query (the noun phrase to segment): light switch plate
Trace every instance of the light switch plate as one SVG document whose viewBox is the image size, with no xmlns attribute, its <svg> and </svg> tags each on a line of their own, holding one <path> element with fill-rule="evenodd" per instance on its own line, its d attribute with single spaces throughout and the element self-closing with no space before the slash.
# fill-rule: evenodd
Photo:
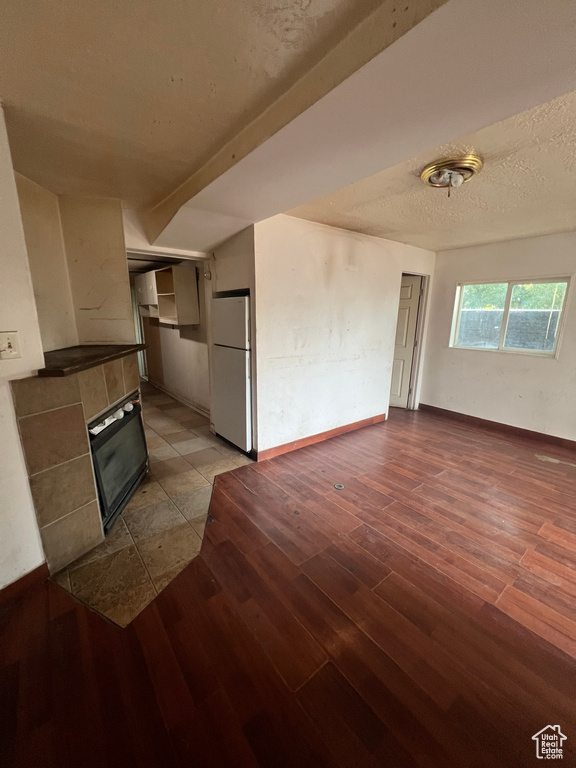
<svg viewBox="0 0 576 768">
<path fill-rule="evenodd" d="M 10 359 L 21 358 L 21 354 L 20 349 L 18 335 L 17 331 L 12 331 L 8 332 L 0 332 L 0 360 L 5 360 Z"/>
</svg>

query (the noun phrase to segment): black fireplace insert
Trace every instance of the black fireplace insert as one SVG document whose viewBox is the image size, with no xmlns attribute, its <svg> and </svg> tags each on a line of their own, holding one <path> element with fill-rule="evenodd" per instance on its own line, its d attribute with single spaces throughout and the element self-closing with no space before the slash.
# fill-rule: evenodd
<svg viewBox="0 0 576 768">
<path fill-rule="evenodd" d="M 117 518 L 127 504 L 147 472 L 148 466 L 148 456 L 141 415 L 141 408 L 136 393 L 87 426 L 91 430 L 109 419 L 109 424 L 96 435 L 90 431 L 91 450 L 103 522 L 104 533 L 108 534 Z M 119 411 L 123 412 L 123 417 L 112 420 L 115 414 L 119 416 Z"/>
</svg>

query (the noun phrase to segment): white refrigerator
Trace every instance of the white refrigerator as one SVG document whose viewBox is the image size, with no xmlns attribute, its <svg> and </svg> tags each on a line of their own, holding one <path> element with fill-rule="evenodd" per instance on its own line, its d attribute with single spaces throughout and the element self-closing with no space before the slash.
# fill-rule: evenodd
<svg viewBox="0 0 576 768">
<path fill-rule="evenodd" d="M 211 316 L 212 322 L 212 386 L 213 390 L 211 420 L 217 433 L 247 453 L 252 449 L 250 348 L 249 296 L 212 298 Z"/>
</svg>

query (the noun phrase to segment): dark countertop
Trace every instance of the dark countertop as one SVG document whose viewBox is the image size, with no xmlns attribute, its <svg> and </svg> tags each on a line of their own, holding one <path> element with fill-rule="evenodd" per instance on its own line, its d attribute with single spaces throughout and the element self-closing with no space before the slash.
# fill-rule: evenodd
<svg viewBox="0 0 576 768">
<path fill-rule="evenodd" d="M 38 377 L 61 377 L 73 374 L 128 355 L 146 348 L 146 344 L 107 344 L 91 345 L 80 345 L 44 353 L 45 363 L 45 368 L 38 371 Z"/>
</svg>

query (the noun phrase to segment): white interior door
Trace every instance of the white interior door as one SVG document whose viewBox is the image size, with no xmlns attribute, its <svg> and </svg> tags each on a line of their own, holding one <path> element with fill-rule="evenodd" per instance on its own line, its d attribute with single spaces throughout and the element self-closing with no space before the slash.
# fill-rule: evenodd
<svg viewBox="0 0 576 768">
<path fill-rule="evenodd" d="M 403 275 L 401 284 L 398 317 L 396 330 L 394 358 L 393 363 L 390 402 L 391 406 L 407 408 L 411 374 L 414 354 L 415 338 L 422 280 L 421 276 Z"/>
</svg>

